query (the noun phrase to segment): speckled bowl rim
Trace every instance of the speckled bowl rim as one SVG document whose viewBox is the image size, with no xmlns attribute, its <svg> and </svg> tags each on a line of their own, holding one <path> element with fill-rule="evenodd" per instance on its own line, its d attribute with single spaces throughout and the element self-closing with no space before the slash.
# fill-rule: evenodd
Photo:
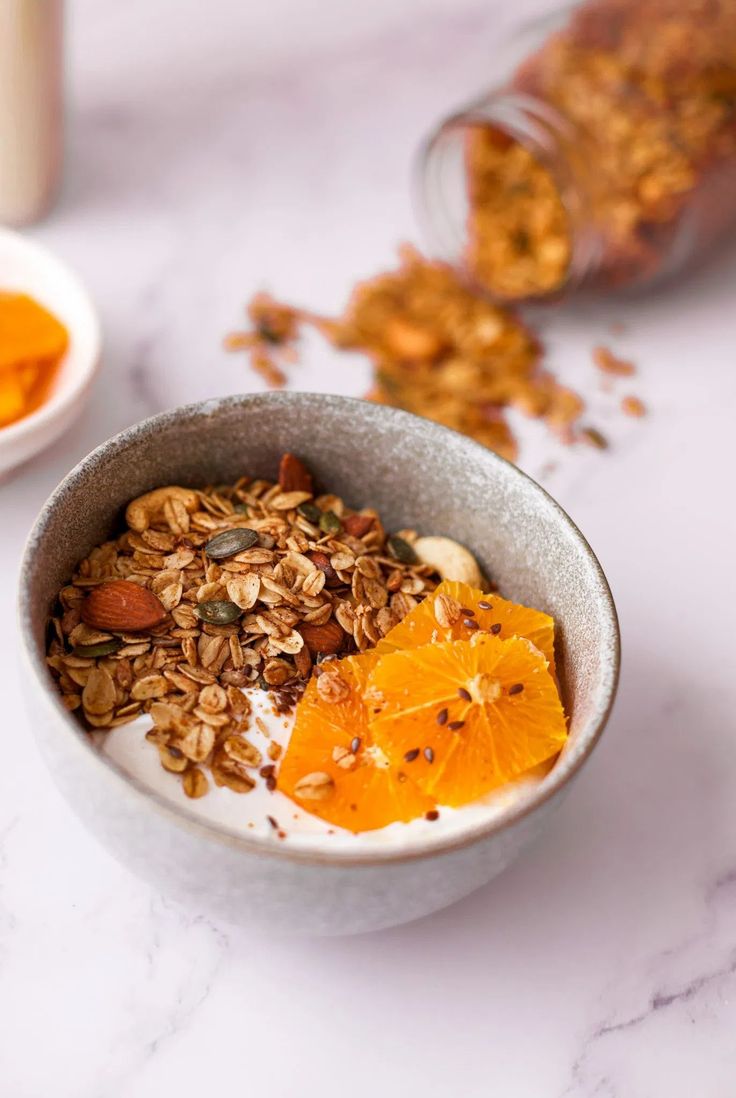
<svg viewBox="0 0 736 1098">
<path fill-rule="evenodd" d="M 458 438 L 479 463 L 499 466 L 505 474 L 527 481 L 533 494 L 579 543 L 595 572 L 607 639 L 602 659 L 604 671 L 596 709 L 581 732 L 575 751 L 560 759 L 536 789 L 489 820 L 472 823 L 461 834 L 421 836 L 397 848 L 359 850 L 295 849 L 263 837 L 245 835 L 233 829 L 203 820 L 184 805 L 178 806 L 127 773 L 100 752 L 74 718 L 61 705 L 46 666 L 33 649 L 29 561 L 43 540 L 43 529 L 48 515 L 64 503 L 66 494 L 75 488 L 77 481 L 121 446 L 153 431 L 193 417 L 213 414 L 230 407 L 267 413 L 269 407 L 325 400 L 351 418 L 359 413 L 360 400 L 342 396 L 291 391 L 236 395 L 182 406 L 142 420 L 107 440 L 81 460 L 56 487 L 39 513 L 26 542 L 21 562 L 18 613 L 23 659 L 41 689 L 42 697 L 58 721 L 72 732 L 71 742 L 96 760 L 102 780 L 111 782 L 119 796 L 132 796 L 186 830 L 202 838 L 235 847 L 248 854 L 303 863 L 354 866 L 407 862 L 463 848 L 495 834 L 506 831 L 553 799 L 581 769 L 599 741 L 613 707 L 619 679 L 621 651 L 618 618 L 610 588 L 598 560 L 580 530 L 553 497 L 524 472 L 495 453 L 452 430 L 394 408 L 371 405 L 381 415 L 412 432 L 422 431 L 434 437 L 437 449 L 451 443 L 457 447 Z"/>
</svg>

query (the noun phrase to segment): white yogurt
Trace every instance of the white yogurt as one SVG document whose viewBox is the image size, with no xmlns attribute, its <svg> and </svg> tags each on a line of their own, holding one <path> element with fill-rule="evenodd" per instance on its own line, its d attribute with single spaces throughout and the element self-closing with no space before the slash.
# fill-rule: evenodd
<svg viewBox="0 0 736 1098">
<path fill-rule="evenodd" d="M 545 765 L 462 809 L 439 806 L 439 820 L 431 821 L 421 818 L 405 823 L 397 822 L 380 829 L 356 834 L 330 824 L 306 812 L 278 790 L 269 792 L 261 778 L 250 793 L 242 794 L 216 786 L 210 779 L 210 791 L 204 796 L 193 801 L 185 796 L 179 776 L 162 769 L 156 748 L 144 738 L 151 725 L 150 718 L 146 717 L 98 735 L 100 752 L 149 789 L 179 808 L 184 808 L 205 822 L 245 835 L 264 837 L 277 842 L 286 842 L 301 849 L 325 851 L 331 847 L 358 849 L 412 846 L 424 835 L 437 837 L 438 833 L 457 835 L 478 824 L 490 822 L 514 803 L 529 797 L 550 769 Z M 266 764 L 269 742 L 276 741 L 286 750 L 294 716 L 276 716 L 265 692 L 248 690 L 254 717 L 260 717 L 269 732 L 268 737 L 259 731 L 253 719 L 247 738 L 259 748 Z M 277 830 L 268 819 L 269 815 L 278 823 Z"/>
</svg>

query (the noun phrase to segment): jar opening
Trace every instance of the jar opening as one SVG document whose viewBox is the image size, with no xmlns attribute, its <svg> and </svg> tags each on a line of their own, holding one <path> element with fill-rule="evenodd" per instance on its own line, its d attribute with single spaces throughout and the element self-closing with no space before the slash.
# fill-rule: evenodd
<svg viewBox="0 0 736 1098">
<path fill-rule="evenodd" d="M 496 299 L 512 301 L 555 297 L 569 288 L 589 270 L 595 252 L 590 234 L 586 234 L 581 195 L 573 169 L 575 138 L 566 128 L 564 121 L 546 106 L 523 96 L 501 95 L 478 103 L 449 119 L 429 139 L 420 154 L 417 184 L 417 205 L 424 232 L 434 252 L 461 269 L 468 279 Z"/>
</svg>

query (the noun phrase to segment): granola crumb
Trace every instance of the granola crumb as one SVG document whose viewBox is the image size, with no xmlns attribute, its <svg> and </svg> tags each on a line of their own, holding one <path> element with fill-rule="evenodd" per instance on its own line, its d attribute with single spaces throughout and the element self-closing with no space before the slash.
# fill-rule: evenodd
<svg viewBox="0 0 736 1098">
<path fill-rule="evenodd" d="M 595 364 L 603 373 L 615 376 L 633 376 L 636 372 L 636 367 L 632 362 L 622 359 L 617 356 L 609 349 L 604 346 L 600 345 L 594 348 L 592 354 L 593 360 Z"/>
<path fill-rule="evenodd" d="M 578 435 L 582 441 L 599 450 L 604 450 L 608 448 L 609 444 L 606 438 L 600 431 L 593 427 L 582 427 Z"/>
<path fill-rule="evenodd" d="M 637 418 L 640 418 L 646 415 L 647 411 L 645 404 L 637 397 L 632 395 L 626 395 L 621 402 L 621 409 L 626 415 Z"/>
</svg>

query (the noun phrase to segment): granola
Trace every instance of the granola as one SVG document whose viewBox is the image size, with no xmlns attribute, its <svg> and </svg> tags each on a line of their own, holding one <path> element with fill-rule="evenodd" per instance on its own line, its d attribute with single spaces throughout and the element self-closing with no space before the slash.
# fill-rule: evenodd
<svg viewBox="0 0 736 1098">
<path fill-rule="evenodd" d="M 184 792 L 193 799 L 204 795 L 211 780 L 238 792 L 250 792 L 259 777 L 275 788 L 274 767 L 267 765 L 247 735 L 252 717 L 246 686 L 267 690 L 277 713 L 293 710 L 316 664 L 342 654 L 367 651 L 437 586 L 437 573 L 411 551 L 417 533 L 406 529 L 389 538 L 375 509 L 352 510 L 335 494 L 314 494 L 308 471 L 293 454 L 282 462 L 279 482 L 243 477 L 234 484 L 192 489 L 172 485 L 141 496 L 127 507 L 125 531 L 90 551 L 61 592 L 49 627 L 48 662 L 67 709 L 77 712 L 90 730 L 112 729 L 148 713 L 154 725 L 146 737 L 157 748 L 163 768 L 181 775 Z M 410 549 L 410 560 L 399 558 L 389 543 L 397 538 Z M 276 762 L 281 748 L 275 743 L 268 756 Z M 311 488 L 292 489 L 295 479 Z M 324 675 L 322 690 L 328 690 L 331 677 Z"/>
<path fill-rule="evenodd" d="M 567 214 L 551 174 L 524 146 L 489 126 L 471 126 L 468 131 L 466 148 L 467 184 L 470 211 L 465 257 L 469 270 L 478 281 L 503 299 L 516 299 L 552 293 L 564 283 L 571 260 L 570 228 Z"/>
<path fill-rule="evenodd" d="M 367 397 L 377 402 L 399 407 L 464 433 L 513 461 L 517 455 L 517 443 L 506 414 L 511 408 L 542 421 L 565 441 L 572 441 L 574 426 L 585 408 L 582 399 L 541 366 L 541 346 L 535 337 L 512 312 L 473 292 L 450 266 L 425 260 L 412 246 L 401 247 L 399 268 L 357 284 L 343 316 L 329 318 L 286 306 L 261 293 L 248 307 L 252 330 L 228 336 L 225 346 L 232 350 L 247 350 L 252 355 L 270 355 L 277 370 L 293 361 L 302 329 L 313 326 L 339 350 L 358 350 L 369 356 L 374 366 L 374 384 Z"/>
</svg>

